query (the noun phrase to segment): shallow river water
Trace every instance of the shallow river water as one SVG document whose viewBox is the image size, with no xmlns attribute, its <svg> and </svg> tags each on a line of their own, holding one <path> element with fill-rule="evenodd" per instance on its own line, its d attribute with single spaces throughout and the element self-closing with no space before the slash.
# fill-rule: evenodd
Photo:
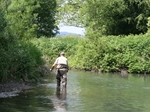
<svg viewBox="0 0 150 112">
<path fill-rule="evenodd" d="M 57 88 L 56 85 L 55 75 L 53 74 L 45 77 L 35 88 L 21 92 L 17 96 L 13 96 L 8 98 L 0 98 L 0 112 L 150 112 L 150 77 L 134 75 L 130 75 L 124 76 L 126 75 L 108 74 L 100 74 L 88 72 L 76 71 L 69 71 L 68 76 L 68 84 L 66 89 L 61 87 L 62 88 Z"/>
</svg>

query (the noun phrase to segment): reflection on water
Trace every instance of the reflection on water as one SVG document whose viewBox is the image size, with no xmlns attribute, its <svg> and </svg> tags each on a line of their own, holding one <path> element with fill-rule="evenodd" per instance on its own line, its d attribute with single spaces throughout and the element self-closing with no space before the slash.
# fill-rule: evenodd
<svg viewBox="0 0 150 112">
<path fill-rule="evenodd" d="M 68 76 L 68 82 L 67 88 L 57 88 L 56 83 L 55 75 L 50 75 L 44 78 L 44 80 L 37 85 L 33 90 L 20 93 L 18 96 L 9 98 L 0 98 L 0 112 L 149 112 L 150 108 L 149 104 L 150 104 L 150 76 L 135 75 L 127 74 L 129 75 L 121 74 L 122 75 L 114 74 L 100 74 L 88 72 L 74 71 L 69 71 Z"/>
<path fill-rule="evenodd" d="M 61 92 L 61 88 L 59 87 L 57 87 L 56 90 L 56 95 L 58 99 L 64 101 L 62 100 L 66 100 L 66 88 L 63 87 Z"/>
<path fill-rule="evenodd" d="M 66 88 L 64 87 L 62 87 L 62 90 L 60 87 L 56 87 L 56 95 L 57 99 L 54 103 L 54 107 L 56 110 L 57 111 L 66 112 L 67 105 L 66 98 Z"/>
</svg>

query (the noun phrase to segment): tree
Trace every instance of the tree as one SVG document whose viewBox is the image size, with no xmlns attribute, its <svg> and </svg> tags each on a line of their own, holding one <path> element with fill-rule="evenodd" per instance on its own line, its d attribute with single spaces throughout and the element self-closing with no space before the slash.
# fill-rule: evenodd
<svg viewBox="0 0 150 112">
<path fill-rule="evenodd" d="M 122 15 L 123 15 L 122 20 L 122 24 L 126 26 L 124 28 L 121 32 L 121 33 L 128 34 L 130 33 L 135 34 L 146 33 L 148 29 L 147 26 L 147 21 L 148 23 L 147 18 L 149 17 L 150 13 L 150 1 L 148 0 L 147 1 L 143 0 L 123 0 L 123 1 L 125 8 L 125 9 Z M 120 23 L 120 26 L 118 25 L 120 28 L 121 24 Z M 125 29 L 129 29 L 130 30 L 125 30 Z M 127 32 L 124 32 L 125 31 Z"/>
<path fill-rule="evenodd" d="M 57 0 L 57 11 L 56 15 L 58 24 L 61 23 L 66 24 L 64 25 L 69 25 L 83 27 L 85 26 L 84 21 L 84 17 L 86 16 L 83 16 L 84 11 L 83 13 L 83 11 L 85 7 L 84 4 L 85 6 L 85 1 L 87 0 L 66 0 L 68 1 L 64 0 Z"/>
<path fill-rule="evenodd" d="M 56 25 L 55 24 L 55 10 L 56 4 L 55 0 L 34 0 L 10 0 L 11 2 L 9 6 L 8 7 L 7 15 L 7 19 L 9 19 L 9 25 L 13 33 L 17 37 L 21 39 L 24 38 L 38 37 L 43 36 L 53 36 L 58 33 L 57 32 L 58 29 Z"/>
<path fill-rule="evenodd" d="M 14 39 L 13 35 L 12 35 L 8 25 L 8 22 L 5 17 L 6 10 L 7 4 L 10 2 L 7 0 L 0 0 L 0 49 L 3 48 L 7 49 L 9 43 L 12 43 Z"/>
<path fill-rule="evenodd" d="M 88 35 L 93 34 L 99 37 L 101 35 L 122 35 L 135 34 L 146 33 L 147 31 L 147 18 L 149 17 L 150 13 L 150 0 L 73 0 L 68 0 L 68 1 L 62 4 L 60 8 L 62 9 L 61 13 L 65 15 L 63 17 L 68 21 L 65 23 L 81 25 L 86 28 L 86 34 Z M 74 21 L 72 22 L 67 22 L 69 21 Z"/>
<path fill-rule="evenodd" d="M 94 0 L 92 1 L 88 0 L 87 3 L 88 3 L 87 8 L 89 16 L 88 14 L 88 16 L 89 20 L 87 22 L 89 23 L 88 28 L 89 26 L 91 30 L 97 30 L 100 32 L 97 32 L 106 35 L 122 35 L 135 34 L 146 33 L 147 31 L 147 19 L 150 14 L 149 8 L 150 10 L 149 3 L 150 2 L 143 0 L 115 0 L 111 1 L 107 0 L 104 1 L 100 0 Z"/>
<path fill-rule="evenodd" d="M 37 8 L 34 12 L 34 13 L 38 14 L 36 18 L 35 24 L 36 22 L 38 26 L 38 36 L 55 36 L 58 32 L 58 28 L 55 23 L 56 6 L 57 4 L 56 5 L 56 0 L 39 0 L 39 5 L 41 6 Z"/>
</svg>

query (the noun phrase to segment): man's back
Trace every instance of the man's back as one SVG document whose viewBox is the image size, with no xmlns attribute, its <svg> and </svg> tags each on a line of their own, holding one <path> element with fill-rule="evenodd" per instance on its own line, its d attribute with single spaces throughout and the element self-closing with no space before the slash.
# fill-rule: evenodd
<svg viewBox="0 0 150 112">
<path fill-rule="evenodd" d="M 66 59 L 64 56 L 61 56 L 56 59 L 56 63 L 57 65 L 62 64 L 68 65 L 67 57 Z"/>
</svg>

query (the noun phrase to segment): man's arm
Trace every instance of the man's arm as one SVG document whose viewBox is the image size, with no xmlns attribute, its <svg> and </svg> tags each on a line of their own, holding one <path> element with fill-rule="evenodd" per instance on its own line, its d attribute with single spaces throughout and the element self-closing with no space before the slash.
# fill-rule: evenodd
<svg viewBox="0 0 150 112">
<path fill-rule="evenodd" d="M 53 64 L 51 68 L 50 67 L 50 72 L 52 72 L 52 71 L 56 65 L 57 64 Z"/>
<path fill-rule="evenodd" d="M 50 72 L 52 72 L 52 71 L 57 64 L 58 62 L 58 58 L 57 58 L 54 63 L 50 69 Z"/>
</svg>

